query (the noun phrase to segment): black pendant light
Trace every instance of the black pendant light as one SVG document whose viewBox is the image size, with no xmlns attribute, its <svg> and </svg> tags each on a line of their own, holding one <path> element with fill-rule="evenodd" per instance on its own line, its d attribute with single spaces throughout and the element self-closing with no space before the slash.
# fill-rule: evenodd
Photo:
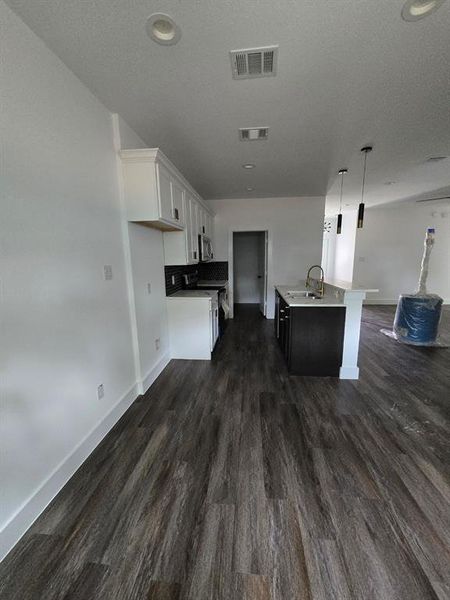
<svg viewBox="0 0 450 600">
<path fill-rule="evenodd" d="M 344 175 L 349 171 L 346 169 L 343 169 L 339 170 L 339 175 L 341 175 L 341 179 L 340 198 L 340 202 L 339 213 L 337 217 L 337 234 L 341 234 L 342 228 L 342 205 L 343 189 L 343 185 Z"/>
<path fill-rule="evenodd" d="M 364 221 L 364 211 L 365 207 L 364 200 L 365 182 L 366 176 L 366 172 L 367 154 L 373 150 L 373 146 L 364 146 L 361 150 L 364 154 L 364 165 L 362 186 L 361 203 L 359 204 L 358 211 L 357 227 L 362 229 Z"/>
</svg>

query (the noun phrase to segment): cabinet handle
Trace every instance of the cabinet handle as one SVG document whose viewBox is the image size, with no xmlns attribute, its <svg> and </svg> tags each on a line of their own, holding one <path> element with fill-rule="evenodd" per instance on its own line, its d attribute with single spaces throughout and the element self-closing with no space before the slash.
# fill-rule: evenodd
<svg viewBox="0 0 450 600">
<path fill-rule="evenodd" d="M 205 233 L 205 226 L 202 226 L 202 232 Z"/>
<path fill-rule="evenodd" d="M 177 220 L 179 220 L 179 210 L 176 208 L 175 207 L 173 211 L 174 213 L 174 218 Z"/>
<path fill-rule="evenodd" d="M 195 251 L 193 253 L 195 261 L 197 258 L 197 252 Z"/>
</svg>

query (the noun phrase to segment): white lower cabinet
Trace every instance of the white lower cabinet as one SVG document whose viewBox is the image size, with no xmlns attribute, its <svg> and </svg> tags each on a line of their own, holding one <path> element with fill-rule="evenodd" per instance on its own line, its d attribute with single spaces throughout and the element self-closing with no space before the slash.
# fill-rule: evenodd
<svg viewBox="0 0 450 600">
<path fill-rule="evenodd" d="M 211 296 L 204 293 L 194 297 L 189 297 L 180 292 L 171 296 L 167 297 L 167 301 L 171 358 L 180 359 L 188 359 L 211 360 L 211 355 L 218 338 L 218 315 L 217 294 Z"/>
</svg>

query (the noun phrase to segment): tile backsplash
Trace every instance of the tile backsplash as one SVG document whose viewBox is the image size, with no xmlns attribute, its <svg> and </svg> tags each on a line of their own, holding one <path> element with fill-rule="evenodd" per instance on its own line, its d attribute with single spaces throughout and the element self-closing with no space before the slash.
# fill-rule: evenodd
<svg viewBox="0 0 450 600">
<path fill-rule="evenodd" d="M 197 271 L 200 279 L 209 280 L 228 280 L 228 261 L 221 261 L 219 262 L 214 262 L 202 263 L 194 265 L 166 266 L 165 269 L 165 273 L 166 295 L 170 295 L 182 289 L 183 288 L 182 275 L 187 273 L 191 273 Z M 175 283 L 172 283 L 172 277 L 175 277 Z"/>
<path fill-rule="evenodd" d="M 214 262 L 202 263 L 198 265 L 199 278 L 205 280 L 228 280 L 228 261 L 218 261 Z"/>
</svg>

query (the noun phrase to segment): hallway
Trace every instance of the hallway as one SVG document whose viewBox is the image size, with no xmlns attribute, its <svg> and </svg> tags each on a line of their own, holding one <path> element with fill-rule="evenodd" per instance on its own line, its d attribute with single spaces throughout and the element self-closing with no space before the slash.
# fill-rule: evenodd
<svg viewBox="0 0 450 600">
<path fill-rule="evenodd" d="M 421 349 L 399 345 L 378 332 L 393 323 L 393 307 L 366 307 L 364 313 L 359 381 L 289 377 L 274 337 L 272 321 L 265 321 L 256 305 L 240 305 L 211 361 L 172 361 L 145 396 L 138 399 L 0 566 L 0 600 L 214 600 L 347 600 L 442 600 L 450 595 L 450 487 L 448 466 L 450 455 L 449 349 Z M 442 330 L 450 334 L 450 310 L 443 313 Z"/>
</svg>

